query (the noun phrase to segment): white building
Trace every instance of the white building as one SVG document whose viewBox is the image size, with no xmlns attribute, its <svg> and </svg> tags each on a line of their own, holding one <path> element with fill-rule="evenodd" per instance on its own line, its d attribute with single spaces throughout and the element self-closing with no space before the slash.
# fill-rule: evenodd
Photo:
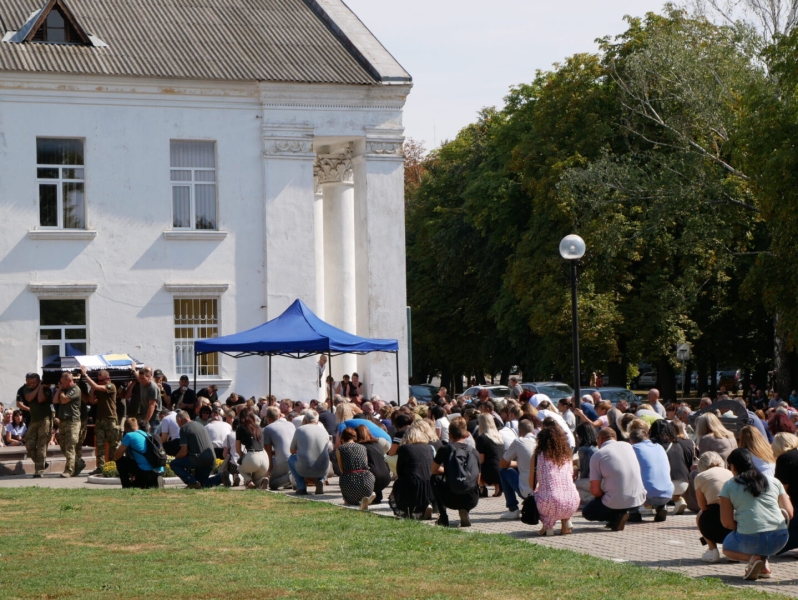
<svg viewBox="0 0 798 600">
<path fill-rule="evenodd" d="M 47 0 L 0 0 L 0 202 L 3 208 L 0 253 L 0 378 L 15 383 L 53 354 L 126 352 L 165 372 L 170 382 L 193 371 L 193 340 L 243 331 L 278 315 L 298 297 L 331 324 L 362 336 L 400 339 L 400 381 L 407 382 L 402 110 L 412 79 L 340 0 Z M 213 357 L 200 363 L 198 388 L 214 380 L 222 388 L 253 396 L 266 393 L 268 359 Z M 395 359 L 391 354 L 332 358 L 334 376 L 358 370 L 368 393 L 396 399 Z M 316 398 L 315 359 L 274 358 L 273 390 L 279 397 Z"/>
</svg>

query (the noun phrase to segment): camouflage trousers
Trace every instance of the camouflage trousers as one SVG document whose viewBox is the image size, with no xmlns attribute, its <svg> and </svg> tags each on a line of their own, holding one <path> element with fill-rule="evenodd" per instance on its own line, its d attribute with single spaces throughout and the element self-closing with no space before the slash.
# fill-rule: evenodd
<svg viewBox="0 0 798 600">
<path fill-rule="evenodd" d="M 79 441 L 81 424 L 80 420 L 61 420 L 59 427 L 59 441 L 60 447 L 65 457 L 66 462 L 64 472 L 70 475 L 75 474 L 76 460 L 83 462 L 80 456 L 81 445 Z"/>
<path fill-rule="evenodd" d="M 116 418 L 105 418 L 97 421 L 95 425 L 95 438 L 96 442 L 97 468 L 102 469 L 105 463 L 106 457 L 106 442 L 108 445 L 108 452 L 112 461 L 121 439 L 121 432 Z"/>
<path fill-rule="evenodd" d="M 34 463 L 36 473 L 41 474 L 45 471 L 46 454 L 52 430 L 52 419 L 48 417 L 38 421 L 31 421 L 25 436 L 25 443 L 27 454 Z"/>
</svg>

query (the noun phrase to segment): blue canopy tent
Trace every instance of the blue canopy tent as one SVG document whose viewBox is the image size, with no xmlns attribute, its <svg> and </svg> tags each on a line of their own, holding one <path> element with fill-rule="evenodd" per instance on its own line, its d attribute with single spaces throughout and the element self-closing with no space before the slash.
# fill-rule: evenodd
<svg viewBox="0 0 798 600">
<path fill-rule="evenodd" d="M 269 356 L 269 394 L 271 394 L 271 356 L 284 356 L 297 359 L 326 353 L 332 373 L 331 357 L 346 354 L 364 354 L 372 352 L 387 352 L 396 354 L 397 390 L 397 402 L 401 404 L 399 373 L 399 351 L 398 341 L 394 339 L 373 339 L 357 336 L 332 326 L 318 318 L 299 298 L 279 316 L 261 325 L 246 331 L 226 336 L 196 341 L 194 345 L 194 386 L 196 390 L 197 356 L 217 352 L 236 358 L 252 356 Z"/>
</svg>

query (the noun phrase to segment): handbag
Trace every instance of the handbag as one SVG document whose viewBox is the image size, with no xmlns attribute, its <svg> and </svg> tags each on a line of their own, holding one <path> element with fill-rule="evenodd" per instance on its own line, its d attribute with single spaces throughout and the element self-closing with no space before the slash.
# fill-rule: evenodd
<svg viewBox="0 0 798 600">
<path fill-rule="evenodd" d="M 523 500 L 521 510 L 521 522 L 528 525 L 537 525 L 540 521 L 538 508 L 536 502 L 535 496 L 531 494 Z"/>
</svg>

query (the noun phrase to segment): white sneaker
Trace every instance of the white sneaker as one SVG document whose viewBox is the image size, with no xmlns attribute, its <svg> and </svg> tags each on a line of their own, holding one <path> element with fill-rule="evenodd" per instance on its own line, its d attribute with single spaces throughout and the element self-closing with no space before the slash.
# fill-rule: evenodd
<svg viewBox="0 0 798 600">
<path fill-rule="evenodd" d="M 687 508 L 687 504 L 684 498 L 680 497 L 678 501 L 674 505 L 673 515 L 682 515 Z"/>
<path fill-rule="evenodd" d="M 719 551 L 716 547 L 714 550 L 709 550 L 702 554 L 701 560 L 705 562 L 714 563 L 720 562 L 721 559 Z"/>
<path fill-rule="evenodd" d="M 501 514 L 499 518 L 505 520 L 515 520 L 520 519 L 520 508 L 515 510 L 509 510 Z"/>
</svg>

